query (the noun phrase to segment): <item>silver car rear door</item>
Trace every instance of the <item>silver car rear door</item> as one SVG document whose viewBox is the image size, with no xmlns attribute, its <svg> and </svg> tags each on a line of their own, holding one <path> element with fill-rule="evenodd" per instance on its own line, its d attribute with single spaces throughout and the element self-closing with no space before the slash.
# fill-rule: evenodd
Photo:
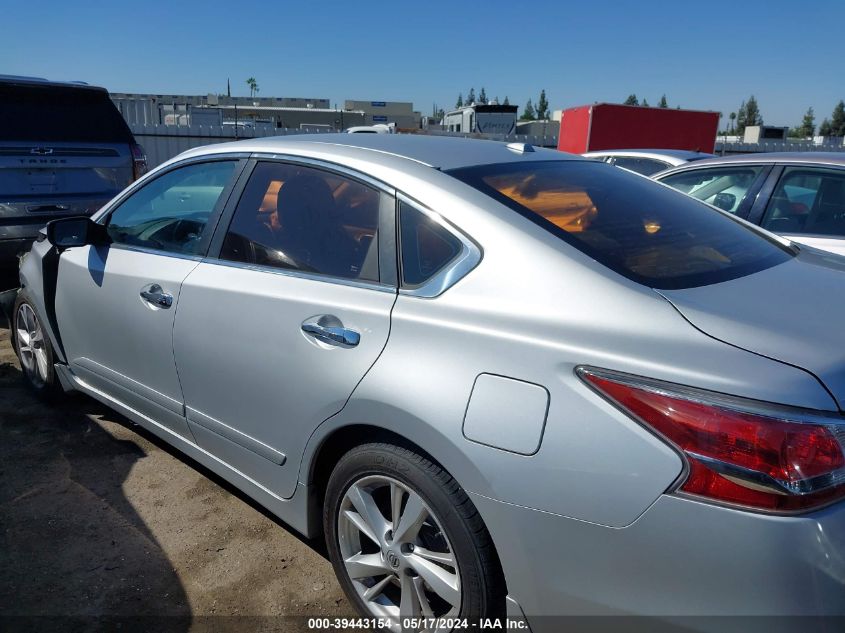
<svg viewBox="0 0 845 633">
<path fill-rule="evenodd" d="M 183 283 L 174 331 L 175 358 L 185 398 L 187 421 L 198 443 L 237 470 L 284 498 L 295 493 L 300 459 L 308 438 L 319 424 L 342 409 L 357 384 L 375 362 L 388 340 L 391 310 L 396 299 L 395 200 L 392 191 L 361 176 L 305 162 L 259 161 L 221 222 L 208 259 L 199 264 Z"/>
</svg>

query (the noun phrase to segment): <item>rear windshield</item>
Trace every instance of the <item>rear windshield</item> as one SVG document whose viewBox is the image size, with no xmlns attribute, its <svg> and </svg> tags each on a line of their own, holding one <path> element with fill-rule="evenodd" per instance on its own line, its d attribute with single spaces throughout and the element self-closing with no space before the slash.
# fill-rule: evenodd
<svg viewBox="0 0 845 633">
<path fill-rule="evenodd" d="M 645 178 L 595 161 L 548 161 L 481 166 L 449 171 L 451 175 L 503 203 L 609 268 L 637 282 L 654 288 L 675 289 L 706 285 L 744 276 L 784 262 L 794 256 L 790 250 L 704 204 Z"/>
<path fill-rule="evenodd" d="M 132 139 L 129 129 L 118 111 L 104 91 L 60 86 L 34 86 L 19 84 L 0 84 L 0 140 L 8 141 L 57 142 L 84 142 L 129 143 Z"/>
</svg>

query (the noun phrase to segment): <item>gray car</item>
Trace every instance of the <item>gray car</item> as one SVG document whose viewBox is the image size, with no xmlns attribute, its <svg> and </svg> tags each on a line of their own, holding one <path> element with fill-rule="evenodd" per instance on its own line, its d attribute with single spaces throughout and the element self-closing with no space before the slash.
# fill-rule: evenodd
<svg viewBox="0 0 845 633">
<path fill-rule="evenodd" d="M 805 152 L 784 152 L 780 153 L 762 153 L 727 156 L 704 160 L 664 171 L 654 176 L 656 180 L 799 243 L 845 255 L 845 153 Z"/>
<path fill-rule="evenodd" d="M 0 75 L 0 268 L 17 267 L 17 255 L 26 252 L 46 222 L 56 218 L 92 214 L 147 170 L 143 152 L 105 89 L 77 82 L 53 82 L 38 78 Z"/>
<path fill-rule="evenodd" d="M 151 172 L 92 218 L 53 221 L 22 264 L 13 317 L 13 340 L 28 384 L 46 398 L 70 389 L 90 395 L 135 421 L 236 486 L 304 535 L 324 537 L 340 583 L 356 609 L 392 628 L 444 628 L 506 614 L 539 631 L 561 631 L 560 615 L 845 615 L 845 335 L 836 317 L 845 307 L 845 261 L 811 249 L 797 250 L 767 233 L 671 189 L 609 165 L 521 144 L 422 136 L 343 134 L 247 140 L 190 150 Z M 700 626 L 721 629 L 723 621 L 704 619 Z"/>
</svg>

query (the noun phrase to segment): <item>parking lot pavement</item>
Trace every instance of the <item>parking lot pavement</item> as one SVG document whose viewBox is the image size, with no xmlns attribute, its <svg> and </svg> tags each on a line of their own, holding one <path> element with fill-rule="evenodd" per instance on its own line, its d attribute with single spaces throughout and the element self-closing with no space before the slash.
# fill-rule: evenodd
<svg viewBox="0 0 845 633">
<path fill-rule="evenodd" d="M 201 616 L 266 616 L 261 618 L 237 619 L 237 630 L 266 629 L 272 615 L 349 616 L 349 606 L 318 544 L 306 542 L 262 512 L 220 480 L 119 415 L 88 398 L 77 395 L 60 404 L 48 406 L 33 398 L 21 383 L 19 367 L 10 346 L 8 329 L 0 329 L 0 616 L 185 616 L 172 621 L 225 621 Z"/>
</svg>

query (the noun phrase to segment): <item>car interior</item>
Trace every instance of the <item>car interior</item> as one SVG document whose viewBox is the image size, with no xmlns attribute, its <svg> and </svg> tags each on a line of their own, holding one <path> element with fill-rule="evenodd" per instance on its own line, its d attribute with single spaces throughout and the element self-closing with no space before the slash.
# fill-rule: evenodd
<svg viewBox="0 0 845 633">
<path fill-rule="evenodd" d="M 267 162 L 257 165 L 239 202 L 221 252 L 221 258 L 260 265 L 292 269 L 353 279 L 378 280 L 378 260 L 377 233 L 379 210 L 379 195 L 377 191 L 350 179 L 309 167 Z"/>
<path fill-rule="evenodd" d="M 772 197 L 762 224 L 766 229 L 779 233 L 794 234 L 808 234 L 845 237 L 845 177 L 842 176 L 795 172 L 786 175 Z"/>
</svg>

